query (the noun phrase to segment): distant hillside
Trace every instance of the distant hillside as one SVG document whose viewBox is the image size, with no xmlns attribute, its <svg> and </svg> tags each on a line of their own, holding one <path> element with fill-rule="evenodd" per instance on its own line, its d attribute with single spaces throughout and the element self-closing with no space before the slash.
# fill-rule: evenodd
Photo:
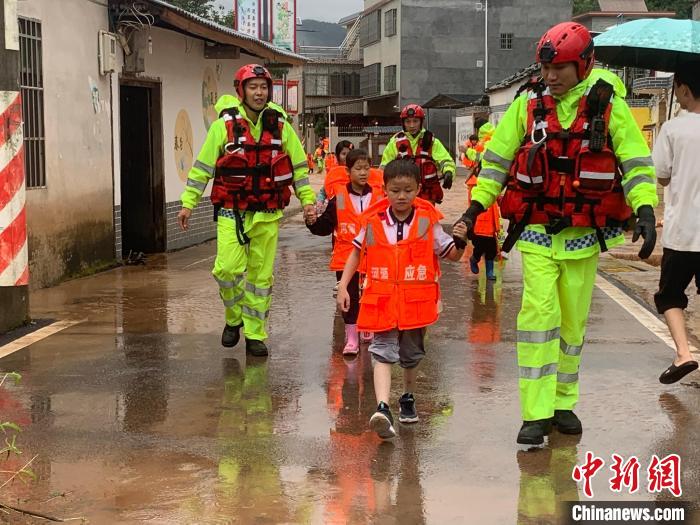
<svg viewBox="0 0 700 525">
<path fill-rule="evenodd" d="M 297 35 L 298 45 L 303 46 L 320 46 L 335 47 L 340 45 L 344 39 L 346 34 L 344 27 L 337 24 L 313 20 L 302 20 L 302 25 L 297 28 Z"/>
</svg>

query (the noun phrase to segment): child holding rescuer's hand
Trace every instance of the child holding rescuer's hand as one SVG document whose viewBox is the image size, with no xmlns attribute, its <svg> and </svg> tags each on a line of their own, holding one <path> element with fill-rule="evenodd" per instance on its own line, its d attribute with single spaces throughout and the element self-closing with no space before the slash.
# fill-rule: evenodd
<svg viewBox="0 0 700 525">
<path fill-rule="evenodd" d="M 334 242 L 330 269 L 336 271 L 336 278 L 340 280 L 348 257 L 353 251 L 353 240 L 360 230 L 362 214 L 382 198 L 381 190 L 370 186 L 368 180 L 370 169 L 370 156 L 364 149 L 352 149 L 347 156 L 346 166 L 349 173 L 349 183 L 338 182 L 332 189 L 332 195 L 323 214 L 314 223 L 306 223 L 312 234 L 323 236 L 334 234 Z M 350 306 L 343 313 L 346 337 L 343 355 L 357 355 L 360 349 L 358 331 L 356 326 L 359 309 L 360 287 L 359 289 L 360 274 L 356 272 L 350 280 L 347 288 L 350 298 Z"/>
<path fill-rule="evenodd" d="M 442 216 L 430 202 L 418 198 L 420 175 L 419 168 L 410 160 L 393 160 L 384 169 L 384 187 L 387 197 L 370 208 L 362 218 L 362 229 L 353 241 L 354 249 L 347 260 L 339 286 L 337 300 L 339 307 L 347 312 L 352 304 L 348 287 L 360 264 L 360 258 L 366 277 L 357 324 L 358 330 L 374 332 L 374 339 L 369 348 L 374 367 L 374 387 L 378 406 L 370 421 L 370 426 L 383 440 L 395 437 L 394 423 L 389 404 L 392 365 L 398 363 L 404 370 L 404 393 L 399 401 L 399 422 L 413 423 L 418 421 L 413 393 L 416 385 L 417 366 L 425 355 L 424 340 L 426 328 L 437 320 L 440 295 L 438 280 L 440 258 L 458 261 L 463 254 L 466 243 L 467 227 L 461 222 L 454 226 L 453 237 L 445 233 L 439 222 Z"/>
</svg>

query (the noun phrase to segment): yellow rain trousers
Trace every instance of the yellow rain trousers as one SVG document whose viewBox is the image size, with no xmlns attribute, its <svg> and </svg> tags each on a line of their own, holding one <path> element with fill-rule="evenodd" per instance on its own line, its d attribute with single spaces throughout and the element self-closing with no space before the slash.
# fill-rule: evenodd
<svg viewBox="0 0 700 525">
<path fill-rule="evenodd" d="M 596 274 L 599 254 L 580 259 L 567 259 L 559 260 L 538 253 L 522 252 L 523 289 L 522 304 L 517 320 L 517 348 L 522 419 L 528 421 L 552 418 L 555 410 L 573 410 L 579 398 L 579 366 Z"/>
<path fill-rule="evenodd" d="M 271 300 L 274 265 L 278 238 L 280 213 L 250 212 L 239 212 L 245 235 L 249 240 L 249 244 L 241 244 L 235 218 L 232 210 L 221 210 L 217 221 L 217 255 L 212 273 L 219 286 L 220 294 L 224 304 L 226 322 L 229 326 L 244 325 L 244 337 L 253 340 L 264 340 L 268 337 L 266 326 Z"/>
</svg>

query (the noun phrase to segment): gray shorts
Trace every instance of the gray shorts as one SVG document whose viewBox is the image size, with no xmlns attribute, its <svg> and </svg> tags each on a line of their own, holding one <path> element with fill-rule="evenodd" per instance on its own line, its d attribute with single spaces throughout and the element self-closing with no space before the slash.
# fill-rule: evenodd
<svg viewBox="0 0 700 525">
<path fill-rule="evenodd" d="M 369 351 L 373 359 L 377 362 L 389 364 L 399 363 L 402 368 L 413 368 L 417 366 L 425 355 L 424 338 L 426 331 L 425 327 L 416 329 L 406 330 L 393 329 L 388 331 L 374 333 L 374 337 L 372 342 L 369 347 Z"/>
</svg>

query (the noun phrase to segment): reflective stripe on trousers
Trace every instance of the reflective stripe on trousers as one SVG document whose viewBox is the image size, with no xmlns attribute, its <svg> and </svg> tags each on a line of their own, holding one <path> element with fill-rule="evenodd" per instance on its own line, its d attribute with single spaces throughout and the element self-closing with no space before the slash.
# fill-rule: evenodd
<svg viewBox="0 0 700 525">
<path fill-rule="evenodd" d="M 217 255 L 212 273 L 220 288 L 220 295 L 224 303 L 226 323 L 232 326 L 243 323 L 245 338 L 263 340 L 268 336 L 266 326 L 271 300 L 274 264 L 278 239 L 279 221 L 268 222 L 255 220 L 256 213 L 248 212 L 243 214 L 243 225 L 245 233 L 250 239 L 250 244 L 243 246 L 238 242 L 235 219 L 219 216 L 217 224 Z"/>
<path fill-rule="evenodd" d="M 517 319 L 517 346 L 522 420 L 538 420 L 552 417 L 555 409 L 573 410 L 578 400 L 579 392 L 579 366 L 590 305 L 597 269 L 598 255 L 578 260 L 555 260 L 541 254 L 522 252 L 523 292 L 522 306 Z"/>
</svg>

